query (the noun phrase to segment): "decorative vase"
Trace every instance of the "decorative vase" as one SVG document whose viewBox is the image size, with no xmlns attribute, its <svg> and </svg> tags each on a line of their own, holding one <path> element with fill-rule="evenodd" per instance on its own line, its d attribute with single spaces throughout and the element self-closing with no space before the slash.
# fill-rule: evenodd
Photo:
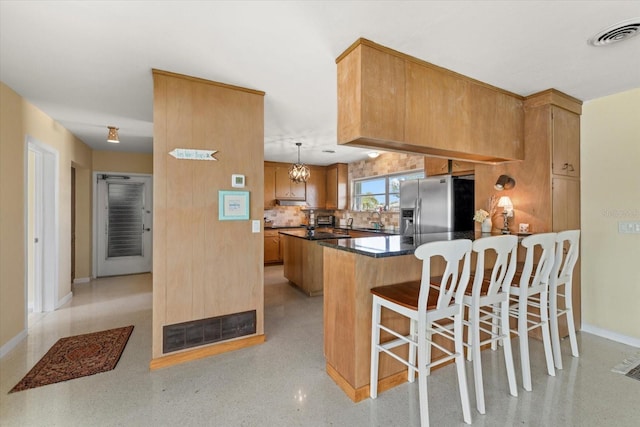
<svg viewBox="0 0 640 427">
<path fill-rule="evenodd" d="M 490 233 L 492 229 L 492 222 L 490 218 L 485 218 L 481 224 L 481 232 L 484 233 Z"/>
</svg>

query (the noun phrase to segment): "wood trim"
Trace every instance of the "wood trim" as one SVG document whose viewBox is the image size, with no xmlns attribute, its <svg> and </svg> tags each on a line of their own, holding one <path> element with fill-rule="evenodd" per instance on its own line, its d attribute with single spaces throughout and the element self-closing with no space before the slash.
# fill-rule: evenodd
<svg viewBox="0 0 640 427">
<path fill-rule="evenodd" d="M 199 83 L 204 83 L 210 85 L 236 90 L 258 95 L 264 96 L 267 94 L 263 91 L 236 86 L 204 79 L 176 73 L 156 69 L 152 69 L 153 75 L 162 75 L 175 78 L 179 78 Z"/>
<path fill-rule="evenodd" d="M 393 49 L 376 43 L 370 40 L 363 38 L 359 38 L 353 43 L 340 55 L 336 59 L 336 63 L 338 63 L 352 51 L 361 45 L 367 46 L 395 56 L 442 72 L 466 79 L 466 80 L 502 93 L 524 100 L 525 97 L 488 84 L 448 69 L 436 65 Z"/>
<path fill-rule="evenodd" d="M 355 388 L 330 365 L 327 362 L 326 367 L 326 372 L 330 377 L 355 404 L 370 397 L 370 389 L 369 385 L 364 386 L 359 388 Z M 404 370 L 378 381 L 378 393 L 380 393 L 407 382 L 408 371 Z"/>
<path fill-rule="evenodd" d="M 549 89 L 547 90 L 530 95 L 525 98 L 524 107 L 526 109 L 533 108 L 549 104 L 554 105 L 572 112 L 581 115 L 582 111 L 582 101 L 555 89 Z"/>
<path fill-rule="evenodd" d="M 265 342 L 265 335 L 261 334 L 245 338 L 221 343 L 182 352 L 152 359 L 150 363 L 150 369 L 155 370 L 203 358 L 257 345 Z"/>
</svg>

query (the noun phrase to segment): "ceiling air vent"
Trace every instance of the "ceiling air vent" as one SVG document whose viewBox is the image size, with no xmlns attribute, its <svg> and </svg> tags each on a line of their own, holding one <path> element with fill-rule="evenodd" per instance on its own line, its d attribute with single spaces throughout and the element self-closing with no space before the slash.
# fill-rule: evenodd
<svg viewBox="0 0 640 427">
<path fill-rule="evenodd" d="M 621 22 L 608 27 L 602 30 L 589 39 L 589 44 L 598 47 L 607 45 L 625 40 L 637 35 L 640 31 L 640 18 L 635 18 Z"/>
</svg>

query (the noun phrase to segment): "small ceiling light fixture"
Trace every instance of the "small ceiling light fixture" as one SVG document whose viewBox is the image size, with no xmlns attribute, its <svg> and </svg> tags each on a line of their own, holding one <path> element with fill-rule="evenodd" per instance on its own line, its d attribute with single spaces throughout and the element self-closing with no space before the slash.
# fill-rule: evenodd
<svg viewBox="0 0 640 427">
<path fill-rule="evenodd" d="M 289 169 L 289 177 L 291 181 L 298 183 L 305 182 L 309 179 L 310 175 L 310 171 L 308 167 L 300 162 L 300 147 L 303 143 L 295 143 L 298 148 L 298 159 L 297 163 L 291 165 Z"/>
<path fill-rule="evenodd" d="M 118 133 L 119 128 L 112 126 L 108 126 L 109 131 L 108 132 L 107 142 L 114 143 L 120 143 Z"/>
<path fill-rule="evenodd" d="M 515 180 L 509 176 L 507 175 L 500 175 L 497 181 L 494 186 L 495 189 L 499 191 L 512 189 L 515 185 Z"/>
<path fill-rule="evenodd" d="M 605 28 L 597 33 L 588 40 L 588 43 L 593 46 L 598 47 L 605 46 L 628 39 L 639 34 L 640 32 L 640 17 L 638 17 L 623 21 Z"/>
<path fill-rule="evenodd" d="M 377 158 L 380 154 L 380 153 L 376 151 L 371 151 L 373 152 L 369 152 L 368 155 L 371 158 Z"/>
</svg>

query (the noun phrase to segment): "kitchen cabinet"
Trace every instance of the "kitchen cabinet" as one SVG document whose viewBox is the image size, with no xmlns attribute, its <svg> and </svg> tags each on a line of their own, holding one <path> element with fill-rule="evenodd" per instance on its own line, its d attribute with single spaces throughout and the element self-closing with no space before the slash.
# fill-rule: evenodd
<svg viewBox="0 0 640 427">
<path fill-rule="evenodd" d="M 273 209 L 276 205 L 276 199 L 299 200 L 305 200 L 306 194 L 306 188 L 305 183 L 294 183 L 289 180 L 288 173 L 288 169 L 290 165 L 284 163 L 272 162 L 264 162 L 264 209 Z"/>
<path fill-rule="evenodd" d="M 580 229 L 580 181 L 576 179 L 557 177 L 552 178 L 552 231 L 560 231 L 576 229 Z"/>
<path fill-rule="evenodd" d="M 371 136 L 388 141 L 404 141 L 404 116 L 405 68 L 404 59 L 387 53 L 366 44 L 361 44 L 344 54 L 337 60 L 338 74 L 338 142 L 351 141 L 366 136 Z"/>
<path fill-rule="evenodd" d="M 306 201 L 309 208 L 326 208 L 326 174 L 326 167 L 310 166 L 310 176 L 306 183 Z"/>
<path fill-rule="evenodd" d="M 553 153 L 552 172 L 554 175 L 558 175 L 574 177 L 580 177 L 580 119 L 579 115 L 556 106 L 551 106 L 552 136 Z"/>
<path fill-rule="evenodd" d="M 471 162 L 467 162 L 434 157 L 429 156 L 425 156 L 425 173 L 428 177 L 432 176 L 452 174 L 453 175 L 458 175 L 473 174 L 474 172 L 475 164 Z"/>
<path fill-rule="evenodd" d="M 289 179 L 288 171 L 289 167 L 279 166 L 275 168 L 275 195 L 276 199 L 305 200 L 306 196 L 305 182 L 299 183 L 294 182 Z"/>
<path fill-rule="evenodd" d="M 281 249 L 280 239 L 278 230 L 264 230 L 264 264 L 282 262 Z"/>
<path fill-rule="evenodd" d="M 524 159 L 524 114 L 522 97 L 360 38 L 337 59 L 338 85 L 338 143 L 384 149 L 400 150 L 449 158 L 465 159 L 483 162 L 497 162 Z"/>
<path fill-rule="evenodd" d="M 275 205 L 275 173 L 276 167 L 265 164 L 264 169 L 264 209 L 272 209 Z"/>
<path fill-rule="evenodd" d="M 281 240 L 283 244 L 283 269 L 285 278 L 298 287 L 306 294 L 310 296 L 323 295 L 323 248 L 315 241 L 307 240 L 302 238 L 285 235 L 281 235 Z"/>
<path fill-rule="evenodd" d="M 338 163 L 327 166 L 326 171 L 326 209 L 348 209 L 348 165 L 343 163 Z"/>
</svg>

